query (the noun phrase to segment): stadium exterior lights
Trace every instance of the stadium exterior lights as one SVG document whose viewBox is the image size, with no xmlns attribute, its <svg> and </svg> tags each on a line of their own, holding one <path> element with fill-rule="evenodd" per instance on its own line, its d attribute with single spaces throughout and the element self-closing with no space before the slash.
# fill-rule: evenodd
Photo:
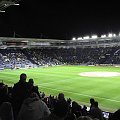
<svg viewBox="0 0 120 120">
<path fill-rule="evenodd" d="M 82 37 L 78 37 L 77 40 L 82 40 L 83 38 Z"/>
<path fill-rule="evenodd" d="M 76 40 L 75 36 L 74 38 L 73 36 L 72 40 Z"/>
<path fill-rule="evenodd" d="M 82 38 L 84 39 L 90 39 L 90 37 L 89 36 L 85 36 L 85 37 Z"/>
<path fill-rule="evenodd" d="M 105 38 L 107 36 L 105 35 L 101 35 L 101 38 Z"/>
<path fill-rule="evenodd" d="M 110 33 L 109 32 L 108 37 L 113 37 L 113 35 L 114 34 Z"/>
<path fill-rule="evenodd" d="M 92 39 L 97 39 L 99 37 L 96 35 L 92 35 Z"/>
</svg>

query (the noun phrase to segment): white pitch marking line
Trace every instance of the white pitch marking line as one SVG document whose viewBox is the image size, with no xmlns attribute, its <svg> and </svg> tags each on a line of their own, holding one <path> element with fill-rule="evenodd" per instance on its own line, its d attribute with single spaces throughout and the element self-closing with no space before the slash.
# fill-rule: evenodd
<svg viewBox="0 0 120 120">
<path fill-rule="evenodd" d="M 44 83 L 39 84 L 38 82 L 37 86 L 38 84 L 41 85 L 45 85 L 55 83 L 63 82 L 67 80 L 69 80 L 70 83 L 70 80 L 73 80 L 69 78 L 68 79 L 58 80 L 60 81 L 55 81 Z M 78 78 L 77 76 L 76 78 Z M 74 79 L 75 79 L 75 78 L 74 77 Z"/>
<path fill-rule="evenodd" d="M 102 99 L 114 102 L 118 102 L 119 104 L 120 101 L 116 100 L 114 100 L 106 98 L 94 96 L 83 94 L 77 93 L 71 92 L 73 91 L 68 91 L 64 90 L 56 89 L 44 86 L 40 86 L 42 87 L 53 90 L 59 91 L 63 91 L 69 93 L 76 94 L 82 96 L 90 97 L 95 98 Z"/>
</svg>

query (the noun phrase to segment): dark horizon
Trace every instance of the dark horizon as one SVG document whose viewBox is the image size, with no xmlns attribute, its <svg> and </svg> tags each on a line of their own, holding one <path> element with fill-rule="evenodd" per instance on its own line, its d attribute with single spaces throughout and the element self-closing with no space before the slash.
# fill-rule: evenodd
<svg viewBox="0 0 120 120">
<path fill-rule="evenodd" d="M 36 3 L 31 0 L 21 0 L 20 5 L 21 6 L 11 6 L 7 8 L 5 13 L 0 13 L 0 36 L 2 36 L 7 37 L 7 36 L 11 37 L 14 35 L 14 31 L 16 33 L 16 37 L 38 38 L 61 39 L 72 39 L 72 37 L 77 37 L 95 34 L 100 35 L 105 34 L 109 34 L 107 33 L 112 32 L 118 34 L 120 31 L 120 25 L 119 8 L 116 4 L 90 3 L 70 2 L 39 2 L 39 0 L 36 0 Z"/>
</svg>

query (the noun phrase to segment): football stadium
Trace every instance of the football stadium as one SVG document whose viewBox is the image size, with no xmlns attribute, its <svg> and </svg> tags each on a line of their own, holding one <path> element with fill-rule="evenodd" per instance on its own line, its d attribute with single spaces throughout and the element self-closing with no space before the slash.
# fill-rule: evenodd
<svg viewBox="0 0 120 120">
<path fill-rule="evenodd" d="M 34 81 L 34 85 L 39 87 L 39 93 L 44 93 L 46 97 L 52 96 L 56 97 L 60 93 L 64 93 L 66 99 L 70 99 L 77 102 L 82 106 L 86 105 L 88 112 L 90 105 L 89 100 L 92 98 L 99 102 L 99 107 L 106 113 L 104 116 L 109 112 L 112 113 L 119 109 L 120 103 L 119 89 L 120 85 L 120 46 L 119 48 L 120 43 L 120 39 L 119 35 L 115 36 L 112 34 L 108 34 L 108 36 L 102 37 L 97 37 L 93 38 L 93 35 L 91 38 L 75 39 L 66 41 L 66 40 L 42 39 L 24 38 L 20 38 L 0 37 L 0 70 L 1 68 L 0 74 L 0 78 L 1 82 L 9 86 L 9 89 L 13 87 L 15 83 L 17 83 L 19 79 L 20 74 L 25 73 L 27 76 L 27 81 L 32 78 Z"/>
<path fill-rule="evenodd" d="M 120 87 L 120 34 L 115 34 L 111 32 L 111 33 L 100 35 L 94 34 L 89 36 L 75 37 L 71 39 L 64 40 L 62 39 L 28 38 L 23 37 L 17 38 L 15 36 L 11 37 L 0 37 L 0 120 L 66 120 L 120 120 L 120 93 L 119 95 Z M 20 0 L 0 0 L 0 12 L 5 12 L 6 7 L 17 5 Z"/>
</svg>

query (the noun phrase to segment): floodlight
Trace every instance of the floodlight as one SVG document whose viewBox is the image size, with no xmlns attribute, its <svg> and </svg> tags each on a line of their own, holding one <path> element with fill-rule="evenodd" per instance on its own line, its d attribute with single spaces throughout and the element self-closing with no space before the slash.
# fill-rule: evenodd
<svg viewBox="0 0 120 120">
<path fill-rule="evenodd" d="M 85 36 L 85 37 L 82 38 L 84 39 L 89 39 L 90 37 L 89 36 Z"/>
<path fill-rule="evenodd" d="M 113 35 L 114 34 L 110 33 L 109 32 L 108 37 L 113 37 Z"/>
<path fill-rule="evenodd" d="M 105 38 L 107 36 L 105 35 L 101 35 L 101 38 Z"/>
<path fill-rule="evenodd" d="M 77 40 L 82 40 L 82 37 L 78 37 Z"/>
<path fill-rule="evenodd" d="M 75 36 L 74 38 L 73 36 L 72 40 L 76 40 Z"/>
<path fill-rule="evenodd" d="M 116 37 L 116 34 L 113 34 L 113 37 Z"/>
<path fill-rule="evenodd" d="M 97 39 L 98 38 L 97 35 L 92 35 L 92 39 Z"/>
</svg>

